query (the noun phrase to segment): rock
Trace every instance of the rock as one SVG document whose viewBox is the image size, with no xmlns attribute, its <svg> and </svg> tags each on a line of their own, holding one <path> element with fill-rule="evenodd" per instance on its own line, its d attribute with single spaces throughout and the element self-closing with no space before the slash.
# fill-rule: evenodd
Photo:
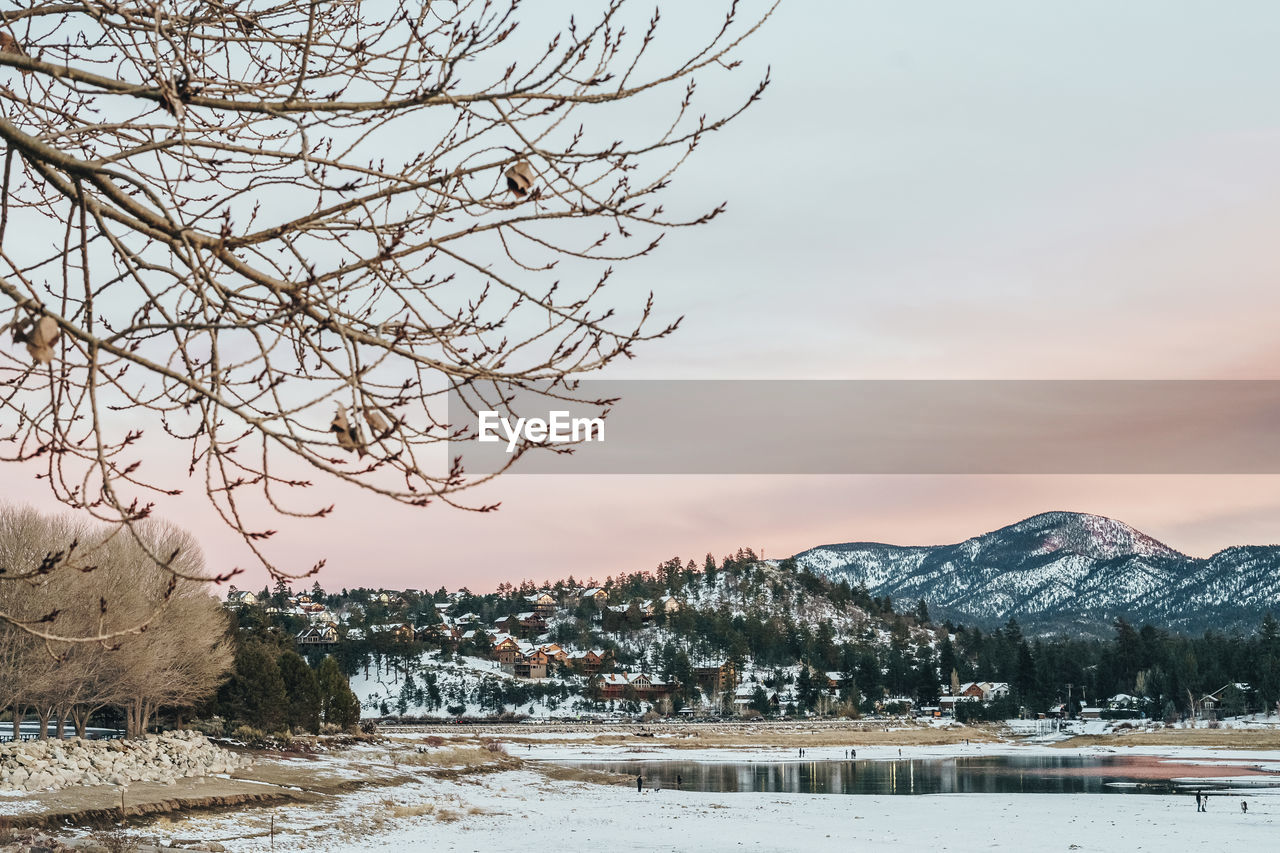
<svg viewBox="0 0 1280 853">
<path fill-rule="evenodd" d="M 230 772 L 251 762 L 213 745 L 202 734 L 195 732 L 172 732 L 131 741 L 83 741 L 78 739 L 39 741 L 0 745 L 0 789 L 27 791 L 102 784 L 126 785 L 134 780 L 174 785 L 179 779 Z"/>
</svg>

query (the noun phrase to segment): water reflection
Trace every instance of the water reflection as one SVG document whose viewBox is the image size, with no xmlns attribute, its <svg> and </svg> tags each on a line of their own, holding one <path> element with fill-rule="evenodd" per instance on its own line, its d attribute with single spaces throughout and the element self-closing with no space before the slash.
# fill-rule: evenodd
<svg viewBox="0 0 1280 853">
<path fill-rule="evenodd" d="M 1193 788 L 1209 791 L 1228 787 L 1220 784 L 1180 785 L 1168 779 L 1151 778 L 1153 759 L 1143 757 L 1026 756 L 987 756 L 932 759 L 797 761 L 749 763 L 705 763 L 674 760 L 590 762 L 564 762 L 578 767 L 644 776 L 646 787 L 676 789 L 678 776 L 682 789 L 721 792 L 753 791 L 821 794 L 836 793 L 844 794 L 1037 793 L 1185 793 Z M 1280 776 L 1249 777 L 1249 786 L 1280 786 Z M 1215 768 L 1205 767 L 1198 770 L 1211 775 Z"/>
</svg>

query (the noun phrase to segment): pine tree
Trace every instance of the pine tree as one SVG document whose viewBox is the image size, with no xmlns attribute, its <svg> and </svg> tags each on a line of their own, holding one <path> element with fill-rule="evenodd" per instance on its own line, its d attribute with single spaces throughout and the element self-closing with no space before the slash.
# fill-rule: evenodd
<svg viewBox="0 0 1280 853">
<path fill-rule="evenodd" d="M 316 676 L 321 700 L 321 706 L 324 722 L 344 728 L 348 728 L 358 722 L 360 711 L 358 699 L 352 691 L 335 658 L 327 656 L 320 664 L 316 672 Z M 441 701 L 440 691 L 436 684 L 434 674 L 429 673 L 427 680 L 427 692 L 428 704 L 433 708 L 438 707 Z"/>
<path fill-rule="evenodd" d="M 922 597 L 918 602 L 916 610 L 916 615 L 917 625 L 925 626 L 930 624 L 930 616 L 927 604 Z"/>
<path fill-rule="evenodd" d="M 267 732 L 277 731 L 284 722 L 287 697 L 276 657 L 272 649 L 259 642 L 251 641 L 243 644 L 236 654 L 234 672 L 219 692 L 219 704 L 222 714 L 230 720 L 243 722 Z"/>
<path fill-rule="evenodd" d="M 293 650 L 286 650 L 279 656 L 278 665 L 286 695 L 285 722 L 290 729 L 304 729 L 313 733 L 319 733 L 322 699 L 315 672 L 309 667 L 304 659 Z"/>
</svg>

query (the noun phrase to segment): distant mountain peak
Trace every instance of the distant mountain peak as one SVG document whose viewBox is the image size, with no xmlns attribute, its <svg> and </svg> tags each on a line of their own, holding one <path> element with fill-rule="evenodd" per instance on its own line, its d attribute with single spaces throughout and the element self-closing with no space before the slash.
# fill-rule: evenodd
<svg viewBox="0 0 1280 853">
<path fill-rule="evenodd" d="M 1107 627 L 1118 617 L 1179 627 L 1249 623 L 1268 608 L 1280 609 L 1280 548 L 1272 546 L 1227 549 L 1206 560 L 1192 558 L 1116 519 L 1085 513 L 1053 510 L 952 545 L 905 546 L 860 542 L 821 546 L 796 555 L 796 564 L 816 573 L 866 587 L 873 595 L 912 600 L 923 598 L 932 611 L 957 621 L 992 624 L 1014 616 L 1025 625 L 1038 625 L 1043 630 L 1087 624 Z"/>
<path fill-rule="evenodd" d="M 1041 536 L 1040 553 L 1068 551 L 1101 559 L 1112 559 L 1126 555 L 1177 557 L 1185 556 L 1174 549 L 1119 520 L 1093 514 L 1065 511 L 1052 511 L 1035 515 L 986 536 L 1017 535 Z"/>
</svg>

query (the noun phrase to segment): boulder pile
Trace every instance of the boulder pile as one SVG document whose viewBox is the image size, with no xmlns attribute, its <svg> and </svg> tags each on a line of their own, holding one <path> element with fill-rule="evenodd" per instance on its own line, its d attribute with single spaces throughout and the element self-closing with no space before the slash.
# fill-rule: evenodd
<svg viewBox="0 0 1280 853">
<path fill-rule="evenodd" d="M 84 740 L 77 738 L 0 744 L 0 790 L 40 791 L 76 786 L 109 785 L 126 786 L 133 781 L 172 784 L 179 778 L 229 773 L 252 763 L 249 759 L 216 746 L 199 732 L 177 731 L 131 740 Z"/>
</svg>

